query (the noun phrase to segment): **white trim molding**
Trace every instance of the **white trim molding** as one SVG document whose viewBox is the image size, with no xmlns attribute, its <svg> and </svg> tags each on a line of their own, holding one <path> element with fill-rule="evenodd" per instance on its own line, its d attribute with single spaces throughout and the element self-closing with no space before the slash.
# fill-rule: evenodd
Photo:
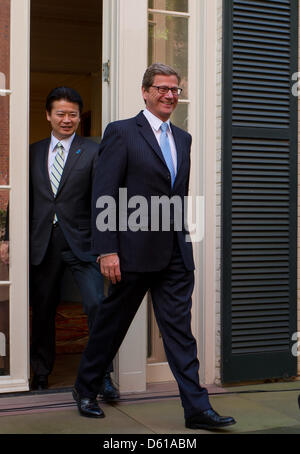
<svg viewBox="0 0 300 454">
<path fill-rule="evenodd" d="M 10 145 L 11 193 L 10 199 L 11 203 L 10 218 L 10 237 L 15 240 L 11 242 L 10 253 L 11 262 L 10 273 L 12 283 L 10 295 L 10 340 L 11 376 L 15 379 L 24 379 L 26 389 L 28 389 L 29 367 L 29 300 L 28 289 L 29 247 L 28 214 L 29 162 L 28 158 L 29 142 L 29 83 L 30 61 L 30 0 L 24 0 L 21 6 L 19 0 L 12 0 L 11 15 L 11 88 L 13 92 L 10 99 Z"/>
<path fill-rule="evenodd" d="M 17 391 L 28 391 L 29 369 L 29 326 L 28 281 L 28 169 L 29 123 L 29 102 L 30 34 L 30 0 L 11 0 L 11 14 L 10 27 L 11 31 L 10 50 L 10 87 L 12 91 L 10 98 L 10 228 L 9 236 L 15 240 L 10 242 L 10 263 L 9 270 L 11 283 L 10 288 L 10 312 L 9 316 L 10 344 L 10 375 L 0 377 L 0 392 Z"/>
<path fill-rule="evenodd" d="M 217 35 L 218 31 L 217 14 L 217 8 L 218 0 L 204 0 L 204 44 L 205 48 L 204 55 L 204 120 L 203 125 L 204 147 L 204 181 L 206 208 L 205 211 L 205 228 L 204 259 L 204 288 L 205 310 L 204 316 L 205 332 L 205 383 L 211 384 L 215 382 L 216 376 L 216 343 L 218 334 L 216 328 L 216 304 L 217 290 L 216 286 L 217 240 L 217 203 L 216 192 L 217 170 L 217 135 L 221 132 L 218 131 L 217 114 Z"/>
<path fill-rule="evenodd" d="M 195 87 L 195 98 L 191 101 L 190 120 L 190 129 L 193 136 L 192 162 L 190 191 L 193 196 L 204 195 L 204 237 L 203 242 L 194 244 L 194 252 L 196 267 L 193 312 L 193 326 L 198 345 L 200 364 L 200 379 L 202 383 L 211 384 L 215 382 L 216 376 L 216 307 L 217 290 L 216 286 L 217 238 L 216 229 L 217 221 L 216 208 L 217 204 L 216 191 L 216 180 L 217 170 L 216 165 L 218 128 L 217 117 L 217 12 L 218 0 L 203 0 L 189 3 L 195 8 L 191 13 L 192 24 L 190 42 L 194 44 L 191 50 L 190 87 Z"/>
</svg>

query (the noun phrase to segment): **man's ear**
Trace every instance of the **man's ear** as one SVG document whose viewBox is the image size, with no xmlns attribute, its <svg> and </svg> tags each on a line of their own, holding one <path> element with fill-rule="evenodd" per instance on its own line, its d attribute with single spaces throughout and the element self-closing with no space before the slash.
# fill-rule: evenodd
<svg viewBox="0 0 300 454">
<path fill-rule="evenodd" d="M 142 95 L 145 103 L 146 105 L 146 97 L 145 96 L 146 90 L 143 86 L 142 88 Z"/>
</svg>

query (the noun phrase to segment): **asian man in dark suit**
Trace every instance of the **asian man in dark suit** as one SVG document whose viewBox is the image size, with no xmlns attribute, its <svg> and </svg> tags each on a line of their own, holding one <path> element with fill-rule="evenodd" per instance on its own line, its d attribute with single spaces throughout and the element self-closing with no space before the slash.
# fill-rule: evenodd
<svg viewBox="0 0 300 454">
<path fill-rule="evenodd" d="M 183 225 L 179 230 L 174 225 L 184 214 L 170 209 L 169 229 L 163 229 L 160 221 L 151 209 L 151 199 L 164 196 L 169 201 L 173 196 L 182 203 L 188 194 L 190 163 L 191 135 L 171 124 L 169 118 L 176 107 L 181 90 L 179 76 L 175 70 L 163 64 L 153 64 L 145 73 L 142 86 L 142 94 L 147 108 L 133 118 L 112 123 L 107 127 L 100 148 L 100 157 L 97 165 L 93 193 L 93 246 L 98 255 L 102 274 L 112 281 L 113 292 L 103 301 L 102 312 L 98 311 L 93 331 L 83 354 L 73 392 L 80 414 L 90 417 L 105 417 L 96 400 L 97 390 L 106 368 L 120 346 L 146 292 L 150 290 L 155 314 L 163 340 L 168 362 L 177 381 L 184 412 L 186 427 L 196 429 L 225 427 L 235 423 L 233 417 L 221 417 L 211 407 L 206 389 L 199 384 L 196 343 L 191 331 L 191 300 L 194 284 L 194 263 L 191 243 L 186 241 L 188 233 Z M 139 230 L 131 226 L 133 210 L 129 208 L 126 216 L 117 217 L 117 229 L 111 221 L 112 228 L 105 229 L 103 225 L 105 201 L 114 200 L 117 208 L 116 212 L 121 214 L 119 196 L 121 187 L 125 189 L 128 200 L 146 201 L 149 209 L 142 217 Z"/>
<path fill-rule="evenodd" d="M 60 291 L 62 276 L 66 266 L 70 269 L 80 290 L 84 311 L 88 317 L 88 326 L 91 331 L 97 310 L 101 304 L 104 296 L 104 281 L 91 249 L 91 205 L 92 187 L 99 148 L 99 144 L 76 134 L 80 121 L 83 104 L 81 97 L 76 91 L 68 87 L 58 87 L 49 94 L 46 101 L 46 116 L 52 128 L 51 137 L 30 145 L 30 297 L 32 309 L 32 326 L 31 365 L 33 372 L 32 389 L 42 390 L 48 388 L 48 377 L 53 368 L 55 356 L 55 323 L 56 309 L 60 301 Z M 109 365 L 107 372 L 99 388 L 105 400 L 115 400 L 119 398 L 119 393 L 111 382 L 110 373 L 111 369 Z"/>
</svg>

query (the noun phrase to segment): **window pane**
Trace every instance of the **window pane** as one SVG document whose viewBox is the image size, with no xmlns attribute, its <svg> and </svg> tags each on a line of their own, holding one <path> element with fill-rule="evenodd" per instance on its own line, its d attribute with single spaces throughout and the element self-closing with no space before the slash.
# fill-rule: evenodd
<svg viewBox="0 0 300 454">
<path fill-rule="evenodd" d="M 9 96 L 0 95 L 0 185 L 9 185 Z M 0 72 L 0 89 L 6 89 L 7 87 L 5 74 Z M 0 62 L 1 58 L 2 51 L 0 46 Z"/>
<path fill-rule="evenodd" d="M 171 118 L 172 123 L 181 128 L 187 131 L 188 131 L 188 105 L 186 104 L 178 104 Z"/>
<path fill-rule="evenodd" d="M 0 375 L 9 375 L 9 286 L 0 286 Z"/>
<path fill-rule="evenodd" d="M 1 0 L 0 25 L 0 89 L 2 90 L 9 89 L 10 44 L 10 0 Z M 0 185 L 9 185 L 9 96 L 0 92 Z"/>
<path fill-rule="evenodd" d="M 0 190 L 0 281 L 9 281 L 9 219 L 8 210 L 9 190 Z"/>
<path fill-rule="evenodd" d="M 10 53 L 10 0 L 2 0 L 1 3 L 0 23 L 1 21 L 0 32 L 0 89 L 5 90 L 9 89 Z M 0 92 L 0 186 L 4 185 L 9 185 L 9 96 Z M 0 375 L 9 375 L 9 285 L 0 286 Z M 8 262 L 8 243 L 3 243 L 6 240 L 5 233 L 8 233 L 7 224 L 7 208 L 9 197 L 9 190 L 0 190 L 0 281 L 6 281 L 9 279 Z"/>
<path fill-rule="evenodd" d="M 149 65 L 156 62 L 160 62 L 169 65 L 178 71 L 182 79 L 180 86 L 184 89 L 181 95 L 181 98 L 186 99 L 188 98 L 188 88 L 187 84 L 188 70 L 188 19 L 186 18 L 172 16 L 161 14 L 149 14 L 149 44 L 148 51 Z"/>
<path fill-rule="evenodd" d="M 188 0 L 149 0 L 149 8 L 152 9 L 166 10 L 171 11 L 184 12 L 188 12 Z"/>
</svg>

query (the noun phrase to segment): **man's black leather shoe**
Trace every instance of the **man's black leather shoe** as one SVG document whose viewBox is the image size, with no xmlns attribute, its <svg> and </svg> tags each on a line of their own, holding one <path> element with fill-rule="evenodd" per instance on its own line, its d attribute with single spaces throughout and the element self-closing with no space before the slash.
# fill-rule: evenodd
<svg viewBox="0 0 300 454">
<path fill-rule="evenodd" d="M 185 424 L 187 428 L 194 429 L 214 429 L 221 428 L 235 424 L 237 422 L 231 417 L 225 417 L 221 416 L 212 409 L 210 409 L 205 411 L 197 413 L 196 415 L 186 418 Z"/>
<path fill-rule="evenodd" d="M 298 403 L 300 409 L 300 394 L 298 397 Z"/>
<path fill-rule="evenodd" d="M 106 416 L 105 415 L 101 408 L 100 408 L 96 399 L 87 398 L 87 397 L 80 396 L 76 389 L 74 388 L 72 392 L 73 397 L 77 404 L 78 409 L 80 414 L 83 416 L 94 418 L 103 418 Z"/>
<path fill-rule="evenodd" d="M 48 389 L 48 376 L 46 375 L 34 375 L 31 384 L 31 389 L 40 391 Z"/>
<path fill-rule="evenodd" d="M 103 400 L 107 402 L 112 402 L 117 401 L 120 399 L 120 395 L 118 391 L 114 385 L 113 384 L 109 373 L 108 372 L 105 376 L 101 387 L 99 393 Z"/>
</svg>

